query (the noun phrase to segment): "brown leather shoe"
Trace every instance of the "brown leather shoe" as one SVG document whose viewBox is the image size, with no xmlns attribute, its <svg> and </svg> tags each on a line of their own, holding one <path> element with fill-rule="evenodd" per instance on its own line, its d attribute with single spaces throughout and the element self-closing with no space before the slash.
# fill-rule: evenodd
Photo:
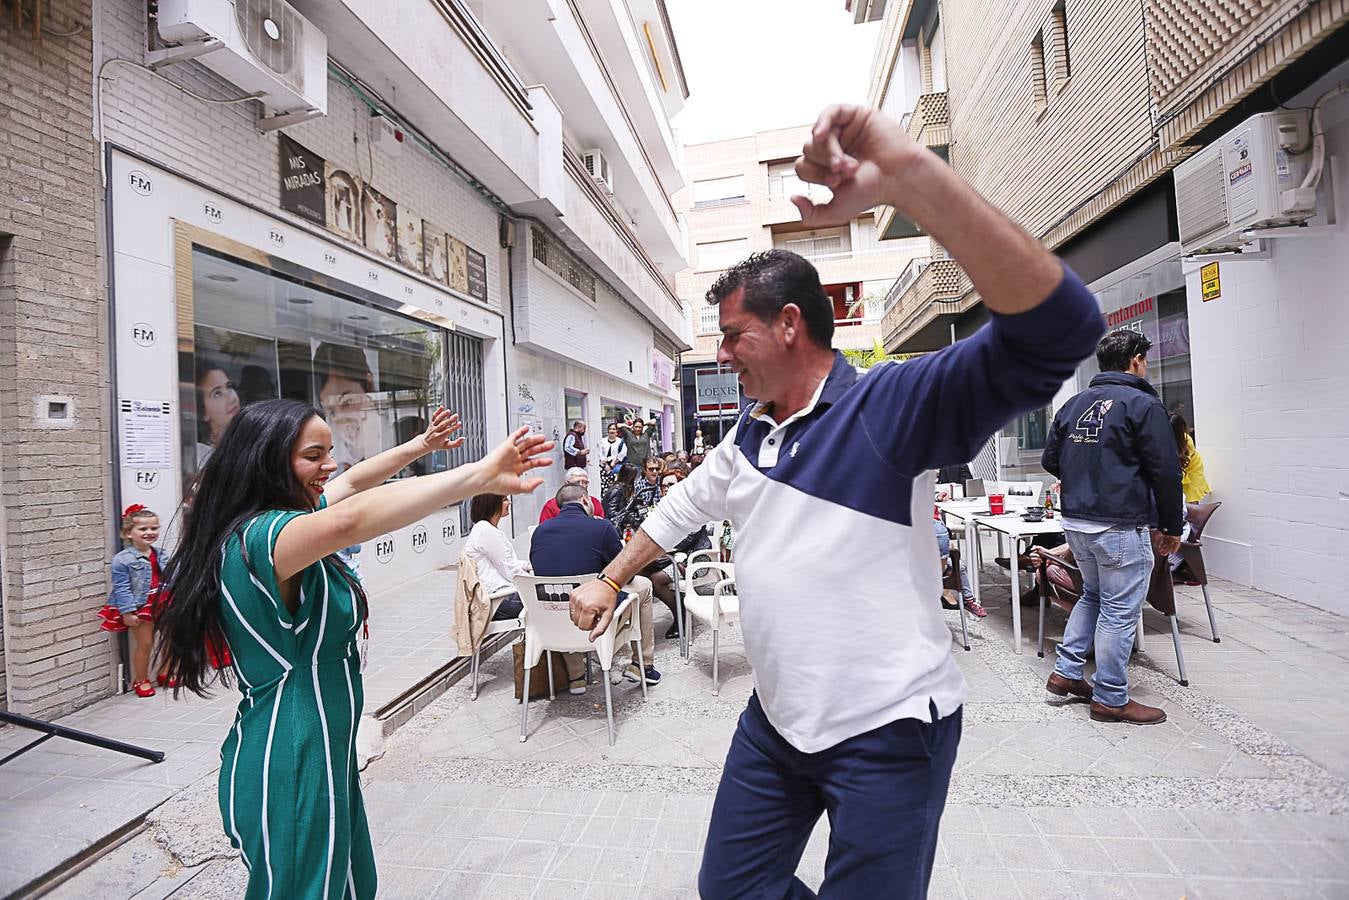
<svg viewBox="0 0 1349 900">
<path fill-rule="evenodd" d="M 1124 723 L 1141 725 L 1158 724 L 1166 721 L 1167 713 L 1160 708 L 1148 706 L 1131 700 L 1121 707 L 1111 707 L 1092 701 L 1090 708 L 1090 718 L 1095 721 Z"/>
<path fill-rule="evenodd" d="M 1093 694 L 1093 687 L 1083 679 L 1069 679 L 1055 672 L 1049 676 L 1045 687 L 1048 692 L 1061 697 L 1072 695 L 1081 699 L 1091 701 Z"/>
</svg>

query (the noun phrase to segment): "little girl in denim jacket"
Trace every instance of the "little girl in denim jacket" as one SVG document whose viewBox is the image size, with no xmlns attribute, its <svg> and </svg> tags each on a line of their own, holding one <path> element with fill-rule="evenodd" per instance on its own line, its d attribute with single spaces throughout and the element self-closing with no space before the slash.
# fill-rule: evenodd
<svg viewBox="0 0 1349 900">
<path fill-rule="evenodd" d="M 157 691 L 148 674 L 154 635 L 154 620 L 160 592 L 162 566 L 167 557 L 153 544 L 159 537 L 160 525 L 158 515 L 138 503 L 124 510 L 120 530 L 123 541 L 130 545 L 115 555 L 111 564 L 112 590 L 108 604 L 100 611 L 101 629 L 114 632 L 131 631 L 135 645 L 132 655 L 133 687 L 138 697 L 153 697 Z"/>
</svg>

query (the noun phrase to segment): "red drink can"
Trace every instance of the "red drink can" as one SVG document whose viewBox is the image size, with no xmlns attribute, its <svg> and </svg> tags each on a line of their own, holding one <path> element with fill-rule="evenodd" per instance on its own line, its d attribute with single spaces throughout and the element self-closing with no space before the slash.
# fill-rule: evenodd
<svg viewBox="0 0 1349 900">
<path fill-rule="evenodd" d="M 1005 498 L 1003 494 L 999 493 L 993 493 L 988 495 L 990 512 L 995 515 L 1000 515 L 1005 513 Z"/>
</svg>

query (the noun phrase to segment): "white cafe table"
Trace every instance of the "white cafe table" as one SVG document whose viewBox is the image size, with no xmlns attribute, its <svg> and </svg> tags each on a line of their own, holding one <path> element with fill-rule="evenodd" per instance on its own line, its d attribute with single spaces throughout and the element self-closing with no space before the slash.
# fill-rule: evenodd
<svg viewBox="0 0 1349 900">
<path fill-rule="evenodd" d="M 990 515 L 987 497 L 939 502 L 936 507 L 943 516 L 962 520 L 964 528 L 964 550 L 975 600 L 981 602 L 982 553 L 977 532 L 980 525 L 997 534 L 1011 538 L 1010 558 L 1012 562 L 1012 575 L 1015 583 L 1011 600 L 1015 653 L 1021 653 L 1021 615 L 1019 589 L 1019 574 L 1015 562 L 1019 554 L 1021 541 L 1042 534 L 1062 533 L 1062 527 L 1059 518 L 1027 523 L 1020 515 L 1029 504 L 1026 499 L 1008 496 L 1005 501 L 1007 512 L 997 516 Z"/>
<path fill-rule="evenodd" d="M 1061 518 L 1045 519 L 1035 522 L 1026 521 L 1018 511 L 998 516 L 978 517 L 974 519 L 975 527 L 984 527 L 996 533 L 1010 538 L 1009 559 L 1012 582 L 1011 599 L 1014 645 L 1015 652 L 1021 654 L 1021 603 L 1020 570 L 1017 565 L 1021 550 L 1021 542 L 1044 534 L 1063 534 Z"/>
</svg>

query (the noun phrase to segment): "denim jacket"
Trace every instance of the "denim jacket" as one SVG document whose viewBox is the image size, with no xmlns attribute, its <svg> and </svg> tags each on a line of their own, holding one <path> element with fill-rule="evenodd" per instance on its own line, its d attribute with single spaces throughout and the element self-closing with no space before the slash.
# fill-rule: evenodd
<svg viewBox="0 0 1349 900">
<path fill-rule="evenodd" d="M 143 556 L 131 546 L 115 554 L 111 563 L 112 591 L 108 601 L 122 613 L 132 613 L 146 605 L 153 575 L 152 563 L 149 556 Z M 167 557 L 158 547 L 153 549 L 162 570 Z"/>
</svg>

